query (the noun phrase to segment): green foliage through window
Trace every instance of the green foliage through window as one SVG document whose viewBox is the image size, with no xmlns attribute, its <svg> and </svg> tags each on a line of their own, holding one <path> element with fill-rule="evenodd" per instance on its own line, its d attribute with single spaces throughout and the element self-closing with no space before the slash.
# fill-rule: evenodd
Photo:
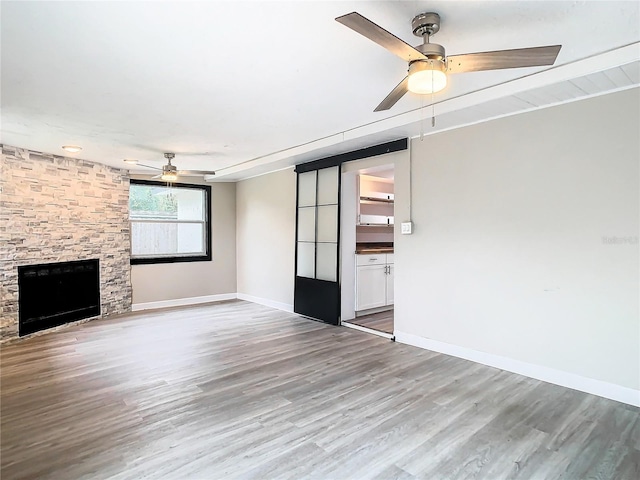
<svg viewBox="0 0 640 480">
<path fill-rule="evenodd" d="M 130 214 L 130 218 L 176 218 L 178 210 L 177 200 L 170 187 L 131 184 L 129 200 Z"/>
</svg>

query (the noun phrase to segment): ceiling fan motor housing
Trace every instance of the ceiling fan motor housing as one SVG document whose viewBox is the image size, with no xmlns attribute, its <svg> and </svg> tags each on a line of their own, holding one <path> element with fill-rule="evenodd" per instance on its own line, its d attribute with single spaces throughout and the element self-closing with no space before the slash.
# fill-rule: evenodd
<svg viewBox="0 0 640 480">
<path fill-rule="evenodd" d="M 170 164 L 162 166 L 162 170 L 163 174 L 177 174 L 177 168 L 173 165 Z"/>
<path fill-rule="evenodd" d="M 418 71 L 425 70 L 439 70 L 446 73 L 445 54 L 445 50 L 442 45 L 426 43 L 415 47 L 415 48 L 426 56 L 428 60 L 422 59 L 411 61 L 408 68 L 409 75 Z"/>
<path fill-rule="evenodd" d="M 432 43 L 427 43 L 419 45 L 414 48 L 422 53 L 430 59 L 444 60 L 445 55 L 445 50 L 443 46 L 438 44 Z"/>
</svg>

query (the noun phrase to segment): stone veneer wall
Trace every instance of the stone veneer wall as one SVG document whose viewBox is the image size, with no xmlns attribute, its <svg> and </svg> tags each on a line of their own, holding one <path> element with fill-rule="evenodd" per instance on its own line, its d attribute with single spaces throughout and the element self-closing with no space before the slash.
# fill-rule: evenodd
<svg viewBox="0 0 640 480">
<path fill-rule="evenodd" d="M 100 262 L 100 280 L 101 314 L 105 316 L 130 311 L 132 294 L 130 270 L 130 228 L 128 218 L 129 177 L 127 171 L 77 159 L 35 152 L 1 144 L 0 180 L 0 343 L 18 337 L 18 284 L 17 267 L 23 265 L 69 261 L 98 258 Z"/>
</svg>

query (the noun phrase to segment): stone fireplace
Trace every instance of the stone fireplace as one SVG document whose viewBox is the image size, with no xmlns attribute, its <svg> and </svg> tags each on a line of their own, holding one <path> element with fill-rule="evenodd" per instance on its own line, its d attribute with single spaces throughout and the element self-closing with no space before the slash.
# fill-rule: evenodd
<svg viewBox="0 0 640 480">
<path fill-rule="evenodd" d="M 129 311 L 131 307 L 130 250 L 130 230 L 128 218 L 128 203 L 129 181 L 128 172 L 96 163 L 3 145 L 0 169 L 0 341 L 4 342 L 19 336 L 19 269 L 30 273 L 29 266 L 67 262 L 95 260 L 99 270 L 99 310 L 87 310 L 96 318 Z"/>
<path fill-rule="evenodd" d="M 90 259 L 70 262 L 58 262 L 34 265 L 18 266 L 18 297 L 19 335 L 23 336 L 40 331 L 45 330 L 78 320 L 91 318 L 100 315 L 100 300 L 99 259 Z"/>
</svg>

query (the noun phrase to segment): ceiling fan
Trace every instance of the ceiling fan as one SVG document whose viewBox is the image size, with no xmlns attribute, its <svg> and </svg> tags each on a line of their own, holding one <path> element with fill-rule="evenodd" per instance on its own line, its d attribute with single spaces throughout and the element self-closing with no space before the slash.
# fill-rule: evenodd
<svg viewBox="0 0 640 480">
<path fill-rule="evenodd" d="M 445 50 L 443 46 L 430 42 L 430 37 L 440 30 L 440 16 L 436 13 L 430 12 L 417 15 L 412 19 L 412 28 L 414 35 L 423 38 L 423 44 L 413 47 L 381 27 L 356 12 L 352 12 L 335 19 L 340 23 L 371 40 L 408 62 L 408 74 L 387 96 L 375 109 L 376 112 L 390 109 L 408 91 L 419 94 L 430 94 L 440 91 L 446 86 L 448 74 L 522 67 L 553 65 L 562 45 L 545 46 L 445 56 Z"/>
<path fill-rule="evenodd" d="M 162 168 L 141 164 L 136 160 L 123 160 L 127 163 L 141 166 L 143 167 L 161 171 L 162 173 L 151 178 L 159 178 L 164 181 L 171 182 L 177 181 L 179 176 L 196 176 L 215 175 L 215 171 L 187 170 L 178 170 L 176 166 L 172 165 L 172 161 L 175 157 L 175 153 L 164 153 L 164 156 L 167 160 L 167 164 L 162 166 Z"/>
</svg>

